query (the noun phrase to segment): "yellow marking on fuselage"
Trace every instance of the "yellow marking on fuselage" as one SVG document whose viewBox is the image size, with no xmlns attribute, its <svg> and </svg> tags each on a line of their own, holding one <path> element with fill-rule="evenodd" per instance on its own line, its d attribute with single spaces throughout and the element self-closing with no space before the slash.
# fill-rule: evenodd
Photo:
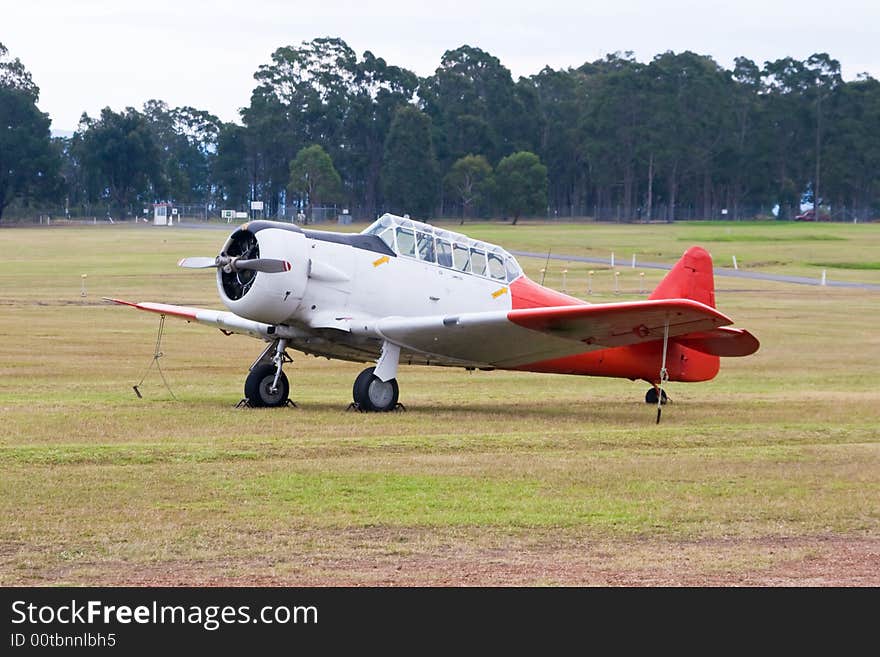
<svg viewBox="0 0 880 657">
<path fill-rule="evenodd" d="M 374 267 L 377 267 L 388 262 L 389 262 L 389 258 L 386 254 L 386 256 L 383 256 L 376 260 L 372 263 Z"/>
<path fill-rule="evenodd" d="M 507 287 L 503 287 L 499 289 L 492 293 L 492 298 L 497 298 L 504 294 L 508 293 L 508 289 Z"/>
</svg>

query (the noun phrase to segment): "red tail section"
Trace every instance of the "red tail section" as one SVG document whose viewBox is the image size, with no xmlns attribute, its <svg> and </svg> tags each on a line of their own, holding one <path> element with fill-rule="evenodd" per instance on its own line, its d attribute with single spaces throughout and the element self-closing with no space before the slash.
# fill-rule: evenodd
<svg viewBox="0 0 880 657">
<path fill-rule="evenodd" d="M 698 246 L 693 246 L 687 250 L 681 258 L 650 295 L 649 299 L 685 298 L 697 301 L 714 308 L 715 304 L 713 266 L 711 255 L 704 249 Z"/>
</svg>

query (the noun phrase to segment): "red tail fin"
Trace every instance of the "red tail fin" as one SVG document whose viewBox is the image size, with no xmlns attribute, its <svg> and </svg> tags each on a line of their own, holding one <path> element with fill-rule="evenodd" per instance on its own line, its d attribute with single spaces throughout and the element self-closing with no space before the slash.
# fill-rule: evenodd
<svg viewBox="0 0 880 657">
<path fill-rule="evenodd" d="M 697 301 L 714 308 L 715 304 L 713 266 L 711 255 L 704 249 L 698 246 L 693 246 L 686 251 L 682 257 L 663 279 L 651 294 L 648 299 L 684 298 Z"/>
</svg>

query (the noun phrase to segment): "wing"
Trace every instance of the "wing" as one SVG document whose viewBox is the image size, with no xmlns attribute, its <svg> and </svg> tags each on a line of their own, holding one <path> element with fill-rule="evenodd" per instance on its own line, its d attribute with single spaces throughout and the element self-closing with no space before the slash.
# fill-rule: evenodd
<svg viewBox="0 0 880 657">
<path fill-rule="evenodd" d="M 135 308 L 141 310 L 178 318 L 190 322 L 194 321 L 209 326 L 218 328 L 226 333 L 238 333 L 268 340 L 276 328 L 269 325 L 245 319 L 230 312 L 158 303 L 146 302 L 136 303 L 118 299 L 105 298 L 106 301 Z"/>
<path fill-rule="evenodd" d="M 719 327 L 731 324 L 732 320 L 716 310 L 699 302 L 685 299 L 662 299 L 645 301 L 553 307 L 429 317 L 388 317 L 363 326 L 364 332 L 389 340 L 408 350 L 420 352 L 437 358 L 502 367 L 511 367 L 603 348 L 624 346 L 663 339 L 664 327 L 668 321 L 669 338 L 700 332 L 710 334 Z M 352 333 L 360 333 L 360 326 L 352 325 Z"/>
</svg>

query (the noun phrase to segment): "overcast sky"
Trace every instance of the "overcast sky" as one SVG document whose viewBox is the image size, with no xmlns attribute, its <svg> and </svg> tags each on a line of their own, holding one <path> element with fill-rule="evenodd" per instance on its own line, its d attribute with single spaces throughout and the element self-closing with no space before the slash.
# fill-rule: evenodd
<svg viewBox="0 0 880 657">
<path fill-rule="evenodd" d="M 238 119 L 238 109 L 248 103 L 255 71 L 279 47 L 326 36 L 341 36 L 360 56 L 365 50 L 423 76 L 433 73 L 444 51 L 466 44 L 484 49 L 500 59 L 515 77 L 533 75 L 547 65 L 556 68 L 576 67 L 611 52 L 632 50 L 641 62 L 661 52 L 690 50 L 714 57 L 723 67 L 732 67 L 734 57 L 744 55 L 759 63 L 787 56 L 804 59 L 814 52 L 826 52 L 840 61 L 845 80 L 864 72 L 880 79 L 880 0 L 837 0 L 820 3 L 809 0 L 662 0 L 455 0 L 420 2 L 413 0 L 317 0 L 309 3 L 296 0 L 158 0 L 134 2 L 127 0 L 0 0 L 0 41 L 28 68 L 41 91 L 40 108 L 51 115 L 53 130 L 74 130 L 83 111 L 95 117 L 104 105 L 119 110 L 129 105 L 139 109 L 148 98 L 164 99 L 170 106 L 189 105 L 212 112 L 227 121 Z"/>
</svg>

